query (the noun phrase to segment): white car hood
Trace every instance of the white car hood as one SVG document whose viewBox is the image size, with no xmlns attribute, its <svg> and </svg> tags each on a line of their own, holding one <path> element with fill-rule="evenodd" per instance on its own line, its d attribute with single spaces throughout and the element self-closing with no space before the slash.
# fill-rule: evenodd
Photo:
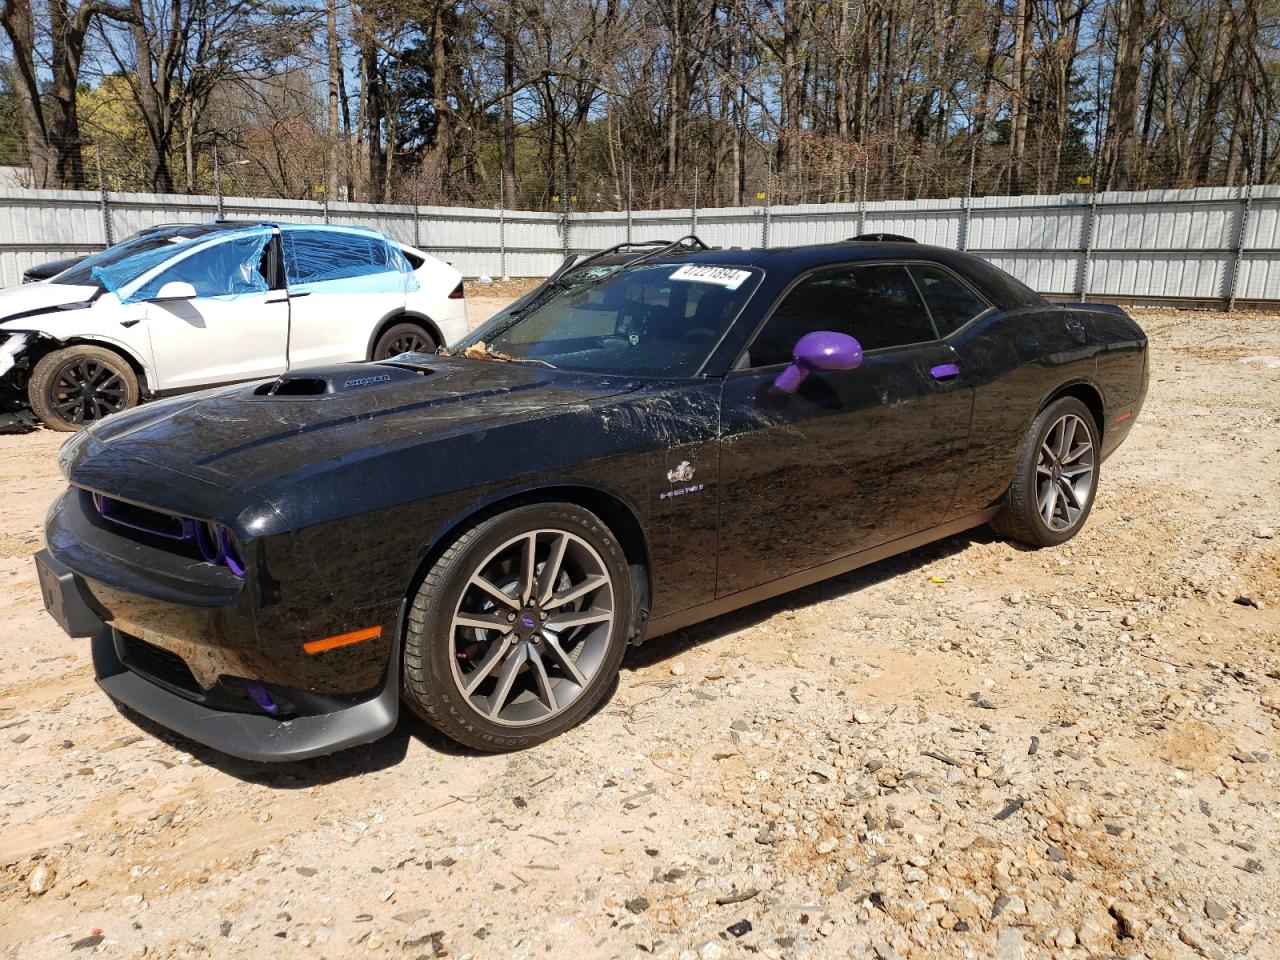
<svg viewBox="0 0 1280 960">
<path fill-rule="evenodd" d="M 0 290 L 0 328 L 10 328 L 9 320 L 17 317 L 11 327 L 22 328 L 23 324 L 21 317 L 35 311 L 45 310 L 64 305 L 87 301 L 100 292 L 97 287 L 43 282 L 35 282 Z"/>
</svg>

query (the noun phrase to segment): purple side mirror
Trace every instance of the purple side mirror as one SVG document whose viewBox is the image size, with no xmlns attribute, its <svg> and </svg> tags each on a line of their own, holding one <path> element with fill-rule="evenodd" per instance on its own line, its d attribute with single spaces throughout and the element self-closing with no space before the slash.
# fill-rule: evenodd
<svg viewBox="0 0 1280 960">
<path fill-rule="evenodd" d="M 853 336 L 829 331 L 818 331 L 806 335 L 799 340 L 794 349 L 794 361 L 773 382 L 777 388 L 788 393 L 795 393 L 811 371 L 852 370 L 861 364 L 863 353 L 860 343 Z"/>
</svg>

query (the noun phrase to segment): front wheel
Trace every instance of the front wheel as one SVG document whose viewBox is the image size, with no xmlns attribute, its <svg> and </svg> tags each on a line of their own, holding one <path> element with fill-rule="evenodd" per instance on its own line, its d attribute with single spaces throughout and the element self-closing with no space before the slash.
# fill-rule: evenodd
<svg viewBox="0 0 1280 960">
<path fill-rule="evenodd" d="M 1037 416 L 1024 442 L 1015 476 L 999 513 L 992 523 L 997 532 L 1035 547 L 1058 545 L 1071 538 L 1081 529 L 1091 510 L 1098 483 L 1100 459 L 1097 425 L 1091 412 L 1081 401 L 1072 397 L 1064 397 L 1051 404 Z"/>
<path fill-rule="evenodd" d="M 619 669 L 633 620 L 629 567 L 618 541 L 598 517 L 573 503 L 528 503 L 482 519 L 459 536 L 432 565 L 413 601 L 405 635 L 403 692 L 408 705 L 424 719 L 461 744 L 487 751 L 519 750 L 544 741 L 579 723 L 604 698 Z"/>
<path fill-rule="evenodd" d="M 139 384 L 135 372 L 122 357 L 108 349 L 86 345 L 77 345 L 48 353 L 34 365 L 28 384 L 28 397 L 32 410 L 48 429 L 66 432 L 77 431 L 113 413 L 137 405 L 139 398 Z"/>
</svg>

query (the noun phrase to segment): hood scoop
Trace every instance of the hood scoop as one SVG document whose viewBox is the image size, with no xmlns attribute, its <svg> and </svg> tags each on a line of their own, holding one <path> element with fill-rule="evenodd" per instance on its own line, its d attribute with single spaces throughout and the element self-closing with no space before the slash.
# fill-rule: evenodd
<svg viewBox="0 0 1280 960">
<path fill-rule="evenodd" d="M 305 399 L 340 395 L 386 387 L 430 376 L 435 372 L 430 368 L 395 364 L 348 364 L 302 369 L 285 373 L 271 381 L 260 384 L 251 391 L 251 398 Z"/>
</svg>

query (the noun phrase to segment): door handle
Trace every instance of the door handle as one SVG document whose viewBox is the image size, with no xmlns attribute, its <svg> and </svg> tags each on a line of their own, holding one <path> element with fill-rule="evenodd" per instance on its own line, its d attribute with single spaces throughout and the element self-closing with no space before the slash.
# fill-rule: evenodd
<svg viewBox="0 0 1280 960">
<path fill-rule="evenodd" d="M 938 364 L 930 369 L 930 373 L 933 378 L 938 381 L 947 381 L 958 377 L 960 373 L 960 368 L 954 363 Z"/>
</svg>

